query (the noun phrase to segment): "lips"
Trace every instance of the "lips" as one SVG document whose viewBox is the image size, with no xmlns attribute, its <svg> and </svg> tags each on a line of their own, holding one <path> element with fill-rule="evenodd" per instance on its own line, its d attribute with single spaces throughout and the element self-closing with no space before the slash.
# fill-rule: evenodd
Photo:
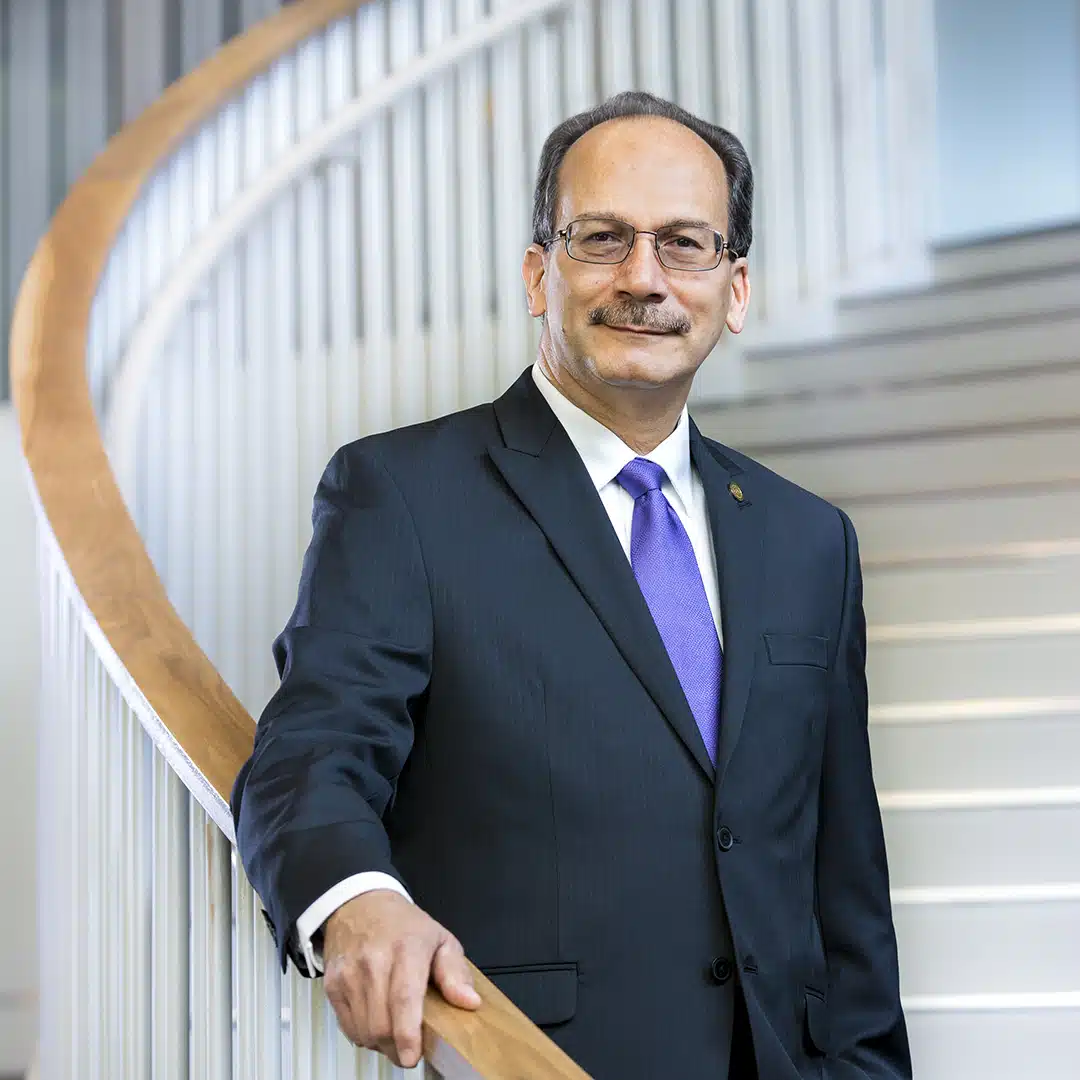
<svg viewBox="0 0 1080 1080">
<path fill-rule="evenodd" d="M 609 326 L 609 328 L 620 331 L 633 333 L 645 336 L 664 336 L 670 332 L 638 327 Z"/>
</svg>

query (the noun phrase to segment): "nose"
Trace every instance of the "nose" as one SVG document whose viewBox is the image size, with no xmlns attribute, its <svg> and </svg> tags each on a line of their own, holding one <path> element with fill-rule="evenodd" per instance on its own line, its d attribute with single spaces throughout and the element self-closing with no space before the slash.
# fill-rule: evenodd
<svg viewBox="0 0 1080 1080">
<path fill-rule="evenodd" d="M 654 237 L 651 233 L 639 233 L 635 237 L 631 250 L 624 261 L 618 265 L 618 285 L 621 291 L 641 300 L 662 300 L 668 295 L 668 282 L 664 267 L 659 260 Z"/>
</svg>

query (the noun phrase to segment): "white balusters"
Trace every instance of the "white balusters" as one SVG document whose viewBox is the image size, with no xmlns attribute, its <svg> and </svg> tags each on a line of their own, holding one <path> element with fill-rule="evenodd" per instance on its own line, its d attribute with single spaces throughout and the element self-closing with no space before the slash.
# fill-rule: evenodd
<svg viewBox="0 0 1080 1080">
<path fill-rule="evenodd" d="M 526 355 L 529 339 L 529 321 L 521 272 L 523 251 L 531 240 L 529 188 L 529 171 L 525 157 L 525 100 L 523 34 L 516 32 L 493 46 L 491 62 L 492 135 L 494 150 L 492 158 L 494 188 L 493 215 L 496 355 L 495 384 L 488 392 L 493 396 L 514 380 L 531 358 Z M 513 6 L 513 0 L 493 0 L 493 12 Z"/>
<path fill-rule="evenodd" d="M 430 412 L 435 416 L 451 412 L 460 406 L 462 380 L 459 334 L 460 289 L 455 270 L 457 249 L 469 243 L 462 233 L 457 211 L 458 201 L 457 173 L 458 147 L 454 138 L 455 81 L 452 75 L 444 75 L 430 81 L 424 92 L 424 117 L 425 123 L 423 217 L 426 243 L 424 272 L 428 299 L 428 339 Z M 453 31 L 452 5 L 444 0 L 426 0 L 423 11 L 424 49 L 429 51 L 450 37 Z"/>
<path fill-rule="evenodd" d="M 835 173 L 836 141 L 832 77 L 833 57 L 829 0 L 800 0 L 794 7 L 796 19 L 795 84 L 798 88 L 797 105 L 797 137 L 800 148 L 801 169 L 796 184 L 796 221 L 800 238 L 799 293 L 803 301 L 828 301 L 828 291 L 836 263 L 837 214 Z"/>
<path fill-rule="evenodd" d="M 675 98 L 675 84 L 673 66 L 674 44 L 672 35 L 673 5 L 667 0 L 636 0 L 635 11 L 635 43 L 631 53 L 637 55 L 639 70 L 639 88 L 668 99 Z"/>
<path fill-rule="evenodd" d="M 563 93 L 566 115 L 574 115 L 596 104 L 598 80 L 597 64 L 595 59 L 596 39 L 596 10 L 594 0 L 575 0 L 568 5 L 563 21 L 562 41 L 563 45 Z"/>
<path fill-rule="evenodd" d="M 338 158 L 329 160 L 326 167 L 328 229 L 328 267 L 327 300 L 329 306 L 330 400 L 329 445 L 335 448 L 357 437 L 360 432 L 360 373 L 355 347 L 360 335 L 358 300 L 358 267 L 361 256 L 357 249 L 356 170 L 352 162 Z M 327 73 L 327 112 L 333 114 L 355 95 L 356 73 L 353 19 L 343 19 L 328 30 L 326 55 Z"/>
<path fill-rule="evenodd" d="M 150 994 L 151 1080 L 188 1080 L 189 966 L 189 946 L 190 930 L 188 828 L 189 824 L 189 795 L 182 783 L 163 758 L 154 755 L 151 781 L 153 825 L 151 867 L 151 940 L 152 972 Z"/>
<path fill-rule="evenodd" d="M 876 58 L 873 0 L 847 0 L 837 21 L 837 74 L 840 84 L 843 232 L 842 268 L 852 277 L 862 265 L 874 263 L 880 256 L 884 241 L 883 193 L 878 182 L 881 162 L 880 118 L 881 114 L 881 85 Z"/>
<path fill-rule="evenodd" d="M 390 255 L 393 268 L 394 311 L 394 339 L 391 353 L 394 375 L 394 427 L 416 422 L 428 418 L 427 395 L 428 370 L 425 343 L 422 331 L 426 247 L 424 229 L 422 162 L 421 100 L 418 90 L 404 96 L 390 111 L 392 163 L 391 207 L 392 237 Z M 389 17 L 390 66 L 392 71 L 404 70 L 420 51 L 420 0 L 390 0 Z"/>
<path fill-rule="evenodd" d="M 713 116 L 711 73 L 712 66 L 709 0 L 682 0 L 671 8 L 675 31 L 674 97 L 680 105 L 696 115 L 706 118 Z"/>
<path fill-rule="evenodd" d="M 795 195 L 800 167 L 794 127 L 791 33 L 788 0 L 757 0 L 754 40 L 759 89 L 758 175 L 769 176 L 769 182 L 761 186 L 757 209 L 759 258 L 765 263 L 765 273 L 755 303 L 759 315 L 773 320 L 794 309 L 798 301 L 798 236 L 795 225 Z"/>
<path fill-rule="evenodd" d="M 364 433 L 383 430 L 392 426 L 393 391 L 392 370 L 388 362 L 392 339 L 392 235 L 390 227 L 389 154 L 388 123 L 382 115 L 366 123 L 358 139 L 360 215 L 357 249 L 360 266 L 362 351 L 361 368 L 361 422 Z M 386 0 L 375 0 L 360 7 L 356 17 L 357 75 L 360 92 L 378 84 L 386 74 L 388 59 L 388 33 Z"/>
<path fill-rule="evenodd" d="M 326 444 L 330 419 L 328 396 L 329 382 L 327 340 L 329 285 L 327 270 L 328 230 L 338 227 L 326 214 L 327 177 L 322 170 L 304 176 L 297 194 L 297 259 L 298 347 L 294 353 L 298 418 L 297 507 L 305 507 L 327 460 Z M 325 113 L 325 48 L 318 36 L 301 47 L 297 58 L 297 132 L 306 132 L 319 123 Z M 297 557 L 306 545 L 310 532 L 307 513 L 298 514 Z"/>
<path fill-rule="evenodd" d="M 271 439 L 267 463 L 273 475 L 273 525 L 268 537 L 272 550 L 272 578 L 265 584 L 272 598 L 272 617 L 276 625 L 282 626 L 295 601 L 295 585 L 299 566 L 298 549 L 307 534 L 306 515 L 300 514 L 300 499 L 311 492 L 301 492 L 299 477 L 298 346 L 297 211 L 295 190 L 283 191 L 270 210 L 271 251 L 270 292 L 264 295 L 261 317 L 269 323 L 272 371 L 270 411 Z M 270 128 L 269 153 L 275 159 L 297 138 L 297 83 L 296 56 L 287 56 L 278 61 L 269 73 Z"/>
<path fill-rule="evenodd" d="M 773 323 L 831 303 L 837 273 L 853 278 L 897 255 L 905 221 L 918 247 L 921 192 L 917 164 L 901 152 L 923 121 L 926 101 L 894 76 L 904 66 L 925 66 L 929 0 L 882 0 L 883 21 L 875 32 L 873 0 L 850 0 L 834 28 L 831 0 L 553 0 L 548 10 L 421 81 L 287 178 L 188 296 L 139 389 L 137 438 L 120 438 L 116 463 L 144 539 L 176 607 L 247 707 L 257 714 L 277 683 L 268 646 L 292 607 L 313 489 L 329 453 L 346 440 L 496 397 L 533 356 L 540 325 L 527 316 L 519 264 L 531 234 L 533 184 L 542 142 L 559 120 L 617 91 L 639 86 L 667 96 L 744 137 L 756 166 L 760 239 L 750 258 L 761 308 Z M 47 670 L 44 728 L 56 774 L 42 778 L 42 894 L 64 898 L 42 943 L 42 973 L 62 990 L 48 996 L 42 1015 L 42 1079 L 387 1080 L 404 1074 L 342 1038 L 320 984 L 281 974 L 274 946 L 228 840 L 183 786 L 141 727 L 154 719 L 141 699 L 129 702 L 87 640 L 83 612 L 46 543 L 43 565 Z M 251 185 L 365 95 L 487 20 L 520 10 L 513 0 L 373 0 L 279 61 L 178 149 L 150 180 L 115 245 L 93 309 L 86 361 L 96 404 L 107 422 L 130 339 L 196 240 L 214 233 Z M 184 0 L 184 56 L 204 55 L 226 11 L 225 0 Z M 126 61 L 128 108 L 158 87 L 166 59 L 156 54 Z M 151 0 L 132 18 L 164 27 L 165 0 Z M 243 0 L 244 23 L 276 6 L 270 0 Z M 86 12 L 87 32 L 98 32 L 101 7 Z M 841 77 L 840 123 L 833 96 Z"/>
<path fill-rule="evenodd" d="M 245 659 L 250 609 L 245 588 L 249 521 L 247 513 L 251 471 L 246 467 L 249 408 L 246 401 L 249 389 L 244 379 L 241 279 L 242 266 L 240 250 L 232 245 L 217 267 L 215 277 L 216 340 L 212 351 L 217 360 L 220 399 L 217 407 L 220 419 L 217 444 L 219 545 L 219 648 L 215 658 L 219 671 L 241 700 L 249 700 Z M 220 202 L 227 204 L 239 189 L 241 169 L 240 133 L 243 129 L 243 104 L 233 103 L 222 112 L 218 126 L 218 189 Z"/>
<path fill-rule="evenodd" d="M 600 0 L 599 49 L 602 97 L 606 98 L 621 91 L 633 89 L 635 85 L 634 64 L 633 5 L 625 0 Z"/>
<path fill-rule="evenodd" d="M 457 68 L 458 105 L 457 126 L 458 195 L 459 199 L 455 272 L 461 288 L 460 310 L 462 381 L 462 406 L 470 406 L 489 399 L 496 370 L 491 315 L 493 269 L 491 265 L 492 240 L 490 214 L 492 202 L 489 131 L 491 101 L 484 56 L 479 54 L 463 61 Z M 482 14 L 481 0 L 456 0 L 457 26 L 459 32 L 478 21 Z"/>
</svg>

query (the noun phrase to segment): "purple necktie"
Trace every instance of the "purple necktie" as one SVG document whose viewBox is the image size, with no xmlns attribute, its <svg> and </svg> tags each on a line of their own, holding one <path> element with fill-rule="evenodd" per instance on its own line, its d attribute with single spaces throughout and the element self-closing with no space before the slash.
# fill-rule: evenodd
<svg viewBox="0 0 1080 1080">
<path fill-rule="evenodd" d="M 626 465 L 616 479 L 634 499 L 630 551 L 632 568 L 683 689 L 711 760 L 716 763 L 719 721 L 720 690 L 723 658 L 716 627 L 707 599 L 698 564 L 687 531 L 660 488 L 667 475 L 661 466 L 640 456 Z"/>
</svg>

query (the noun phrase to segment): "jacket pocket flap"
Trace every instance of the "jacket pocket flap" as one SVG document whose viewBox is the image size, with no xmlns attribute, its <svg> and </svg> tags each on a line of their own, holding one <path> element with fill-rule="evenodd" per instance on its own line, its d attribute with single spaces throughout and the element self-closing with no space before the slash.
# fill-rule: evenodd
<svg viewBox="0 0 1080 1080">
<path fill-rule="evenodd" d="M 829 1023 L 827 1002 L 823 997 L 807 992 L 805 996 L 806 1022 L 806 1032 L 809 1043 L 820 1054 L 824 1055 L 828 1053 L 830 1041 L 829 1034 Z"/>
<path fill-rule="evenodd" d="M 551 964 L 482 969 L 487 977 L 537 1026 L 560 1024 L 572 1018 L 576 1010 L 578 976 L 576 963 Z"/>
<path fill-rule="evenodd" d="M 765 633 L 764 637 L 770 662 L 775 665 L 803 665 L 826 668 L 828 664 L 828 638 L 810 635 L 783 633 Z"/>
</svg>

